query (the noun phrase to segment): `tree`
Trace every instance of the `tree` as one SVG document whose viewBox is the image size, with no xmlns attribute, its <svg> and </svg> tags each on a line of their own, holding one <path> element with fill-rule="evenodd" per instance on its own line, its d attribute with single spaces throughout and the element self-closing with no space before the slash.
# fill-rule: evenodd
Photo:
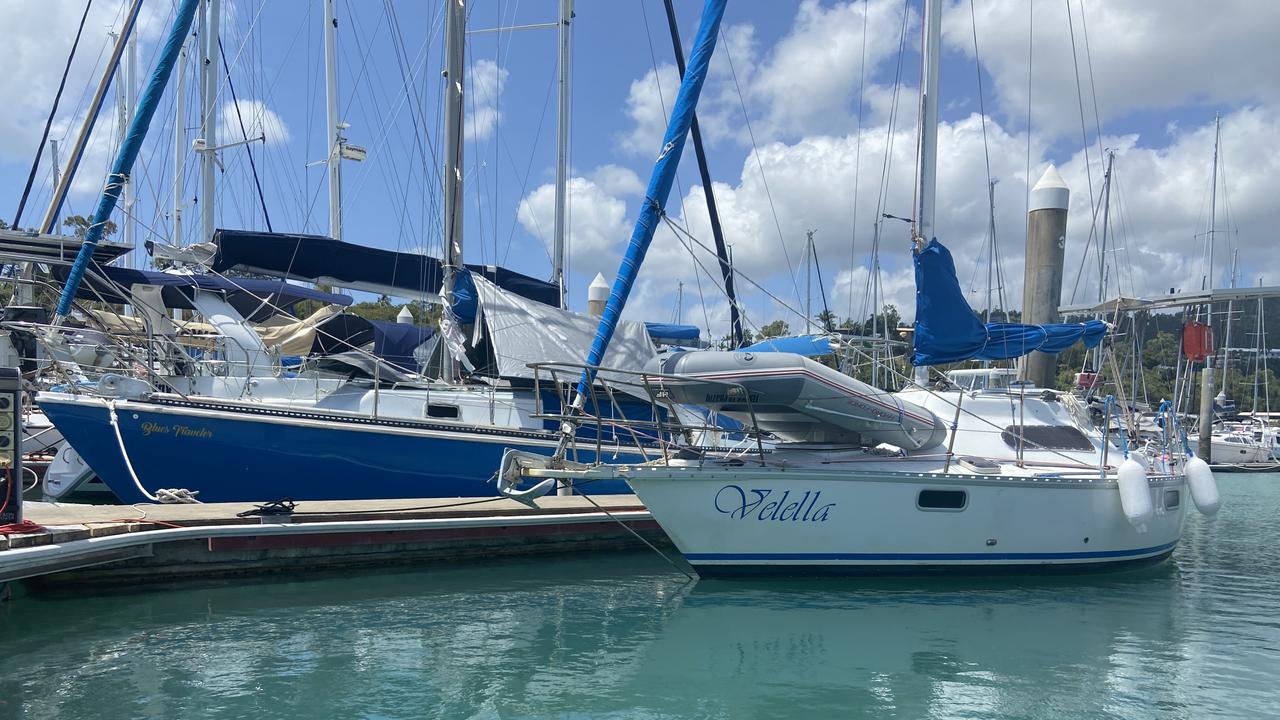
<svg viewBox="0 0 1280 720">
<path fill-rule="evenodd" d="M 88 231 L 92 223 L 91 219 L 81 215 L 72 215 L 63 220 L 63 225 L 73 228 L 75 236 L 82 239 L 86 237 Z M 116 224 L 112 220 L 107 220 L 103 226 L 103 239 L 107 238 L 114 234 L 118 229 Z"/>
<path fill-rule="evenodd" d="M 767 324 L 760 329 L 760 334 L 761 338 L 779 337 L 787 335 L 791 332 L 787 323 L 782 320 L 776 320 Z"/>
<path fill-rule="evenodd" d="M 388 296 L 382 295 L 377 301 L 357 303 L 348 307 L 347 312 L 369 320 L 387 321 L 392 322 L 396 320 L 401 308 L 406 306 L 394 304 Z M 413 316 L 416 325 L 425 325 L 435 327 L 439 326 L 440 309 L 438 305 L 429 305 L 425 307 L 420 303 L 414 302 L 406 305 Z"/>
<path fill-rule="evenodd" d="M 753 343 L 755 338 L 749 329 L 743 328 L 742 333 L 742 345 L 744 347 Z M 719 340 L 719 345 L 724 348 L 732 348 L 732 334 L 727 334 Z"/>
<path fill-rule="evenodd" d="M 818 313 L 815 317 L 825 332 L 829 333 L 834 332 L 837 322 L 837 318 L 835 314 L 828 309 Z"/>
</svg>

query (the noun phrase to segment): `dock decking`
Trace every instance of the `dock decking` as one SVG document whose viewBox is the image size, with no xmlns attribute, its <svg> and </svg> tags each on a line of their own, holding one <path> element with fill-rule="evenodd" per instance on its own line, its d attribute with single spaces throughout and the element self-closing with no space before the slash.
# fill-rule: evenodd
<svg viewBox="0 0 1280 720">
<path fill-rule="evenodd" d="M 665 542 L 665 536 L 634 495 L 543 497 L 535 509 L 501 498 L 467 498 L 300 502 L 290 518 L 237 515 L 256 507 L 249 503 L 158 505 L 91 505 L 27 503 L 25 518 L 46 527 L 42 532 L 0 537 L 0 583 L 24 578 L 37 587 L 138 585 L 314 569 L 437 562 L 583 550 L 644 547 L 632 530 L 651 542 Z"/>
</svg>

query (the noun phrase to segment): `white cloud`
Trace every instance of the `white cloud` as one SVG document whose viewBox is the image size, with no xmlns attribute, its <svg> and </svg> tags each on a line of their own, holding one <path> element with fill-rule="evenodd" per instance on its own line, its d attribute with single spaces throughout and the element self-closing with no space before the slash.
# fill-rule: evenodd
<svg viewBox="0 0 1280 720">
<path fill-rule="evenodd" d="M 840 317 L 863 315 L 870 306 L 865 294 L 868 260 L 887 136 L 884 126 L 865 129 L 862 140 L 856 226 L 853 214 L 857 135 L 812 135 L 792 143 L 770 143 L 758 151 L 768 177 L 767 193 L 753 155 L 746 157 L 736 184 L 715 183 L 716 198 L 737 269 L 794 309 L 804 307 L 803 250 L 806 229 L 816 229 L 815 240 L 831 309 Z M 1145 294 L 1199 286 L 1202 264 L 1200 235 L 1207 227 L 1212 123 L 1180 130 L 1164 148 L 1136 135 L 1103 138 L 1117 153 L 1110 234 L 1109 291 Z M 1219 286 L 1227 282 L 1232 237 L 1240 249 L 1241 285 L 1255 284 L 1260 274 L 1274 285 L 1280 278 L 1280 258 L 1267 251 L 1280 215 L 1272 196 L 1280 181 L 1280 158 L 1255 152 L 1280 133 L 1280 121 L 1271 107 L 1246 108 L 1223 117 L 1222 184 L 1219 189 L 1219 229 L 1238 228 L 1238 235 L 1220 232 L 1216 263 Z M 975 115 L 940 126 L 937 207 L 938 235 L 953 251 L 960 283 L 976 308 L 984 303 L 986 269 L 982 250 L 989 223 L 986 165 L 981 118 Z M 692 251 L 665 226 L 660 226 L 633 295 L 630 318 L 668 318 L 677 282 L 684 282 L 688 308 L 699 279 L 715 334 L 724 334 L 728 320 L 714 255 L 699 246 Z M 1008 306 L 1022 305 L 1026 194 L 1026 134 L 1013 134 L 989 119 L 986 132 L 992 172 L 996 179 L 996 221 Z M 575 249 L 575 269 L 588 277 L 598 270 L 611 279 L 634 218 L 635 203 L 627 213 L 623 198 L 593 184 L 575 187 L 575 220 L 594 217 L 593 241 Z M 907 224 L 886 220 L 880 233 L 883 301 L 897 305 L 906 319 L 914 317 L 914 291 Z M 1063 302 L 1070 301 L 1090 232 L 1093 213 L 1082 151 L 1059 167 L 1072 191 Z M 914 127 L 899 127 L 892 136 L 892 169 L 884 212 L 910 216 L 913 195 Z M 801 319 L 743 278 L 737 285 L 751 321 L 758 325 L 780 317 L 797 327 Z M 713 244 L 701 187 L 695 185 L 682 200 L 687 215 L 675 220 L 708 248 Z M 1097 295 L 1096 256 L 1091 254 L 1079 282 L 1077 300 L 1090 300 Z M 1031 180 L 1037 180 L 1049 162 L 1045 146 L 1032 144 Z M 550 185 L 541 191 L 549 219 Z M 681 204 L 675 197 L 667 204 L 674 216 Z M 702 325 L 700 309 L 685 312 Z"/>
<path fill-rule="evenodd" d="M 1071 7 L 1087 125 L 1093 135 L 1094 120 L 1090 78 L 1096 82 L 1098 112 L 1103 122 L 1144 109 L 1166 109 L 1193 103 L 1275 102 L 1280 99 L 1280 88 L 1274 80 L 1274 68 L 1280 67 L 1280 45 L 1275 42 L 1274 29 L 1280 26 L 1280 3 L 1237 0 L 1207 3 L 1190 0 L 1169 0 L 1154 5 L 1142 0 L 1086 0 L 1082 3 L 1036 3 L 1032 61 L 1033 131 L 1072 138 L 1080 134 L 1080 113 L 1067 4 Z M 974 4 L 981 61 L 995 82 L 991 91 L 1002 115 L 1024 125 L 1028 103 L 1028 28 L 1030 3 L 1019 0 L 990 0 Z M 949 4 L 944 15 L 944 39 L 949 47 L 973 57 L 973 28 L 968 1 Z M 1092 67 L 1085 48 L 1086 32 Z"/>
<path fill-rule="evenodd" d="M 590 174 L 590 178 L 603 192 L 617 196 L 639 195 L 644 192 L 645 186 L 635 172 L 627 168 L 612 164 L 606 164 L 597 168 Z"/>
<path fill-rule="evenodd" d="M 619 147 L 630 154 L 657 157 L 667 125 L 668 115 L 677 93 L 680 81 L 676 67 L 670 63 L 660 65 L 656 71 L 651 69 L 641 78 L 631 83 L 626 102 L 626 113 L 632 123 L 632 128 L 619 138 Z"/>
<path fill-rule="evenodd" d="M 64 69 L 85 5 L 79 0 L 48 0 L 40 3 L 0 3 L 0 24 L 6 32 L 5 70 L 0 76 L 0 96 L 5 97 L 5 112 L 0 114 L 0 134 L 7 140 L 0 148 L 0 158 L 29 160 L 38 141 Z M 102 72 L 102 65 L 111 50 L 107 30 L 118 31 L 123 22 L 123 6 L 118 3 L 96 3 L 91 7 L 68 78 L 58 114 L 58 129 L 79 128 L 82 117 L 66 120 L 82 99 L 86 104 Z M 152 43 L 165 28 L 169 8 L 144 4 L 135 30 L 139 39 L 138 60 L 140 71 L 145 72 Z M 114 108 L 114 96 L 109 94 L 103 113 Z M 59 132 L 50 136 L 61 137 Z"/>
<path fill-rule="evenodd" d="M 219 118 L 218 141 L 220 145 L 241 141 L 246 138 L 251 139 L 264 137 L 266 143 L 275 145 L 288 143 L 291 136 L 286 125 L 277 113 L 267 107 L 262 101 L 251 99 L 239 99 L 237 103 L 227 102 L 219 108 Z M 243 133 L 240 127 L 243 120 Z"/>
<path fill-rule="evenodd" d="M 568 248 L 574 268 L 593 277 L 595 272 L 605 271 L 610 274 L 616 267 L 617 254 L 614 249 L 628 238 L 630 231 L 627 221 L 626 202 L 600 186 L 596 181 L 582 177 L 574 177 L 569 180 L 568 212 L 569 227 Z M 550 256 L 553 241 L 555 186 L 549 183 L 536 188 L 519 203 L 517 217 L 525 231 L 542 241 Z"/>
<path fill-rule="evenodd" d="M 843 133 L 852 127 L 865 56 L 868 82 L 874 81 L 871 70 L 897 54 L 902 22 L 903 3 L 892 0 L 874 0 L 870 2 L 842 2 L 825 8 L 815 0 L 806 0 L 799 6 L 790 32 L 778 42 L 750 78 L 748 96 L 763 109 L 764 119 L 756 136 L 794 138 L 817 133 Z M 916 24 L 914 13 L 908 20 L 912 27 Z"/>
<path fill-rule="evenodd" d="M 725 25 L 699 104 L 698 119 L 710 145 L 727 138 L 741 145 L 782 140 L 796 140 L 812 134 L 848 132 L 857 126 L 857 103 L 865 56 L 866 87 L 864 100 L 873 112 L 864 120 L 872 125 L 888 113 L 887 103 L 874 100 L 888 96 L 890 90 L 875 83 L 875 68 L 896 55 L 903 22 L 903 4 L 895 0 L 871 0 L 867 2 L 840 2 L 827 7 L 814 0 L 807 0 L 799 5 L 790 30 L 762 57 L 754 27 L 746 24 Z M 631 154 L 656 154 L 680 80 L 674 65 L 667 63 L 649 71 L 632 83 L 623 109 L 632 124 L 619 138 L 619 148 Z M 918 22 L 914 12 L 908 16 L 908 37 Z M 751 128 L 743 120 L 743 106 L 749 115 Z"/>
<path fill-rule="evenodd" d="M 469 95 L 465 100 L 467 115 L 464 130 L 466 138 L 470 140 L 484 139 L 490 137 L 502 118 L 499 104 L 509 72 L 506 68 L 500 67 L 494 61 L 487 59 L 479 59 L 472 65 L 467 76 Z"/>
</svg>

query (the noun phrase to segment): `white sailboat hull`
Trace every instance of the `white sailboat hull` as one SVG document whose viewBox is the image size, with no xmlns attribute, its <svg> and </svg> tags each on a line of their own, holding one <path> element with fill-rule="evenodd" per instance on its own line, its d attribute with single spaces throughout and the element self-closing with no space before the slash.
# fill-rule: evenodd
<svg viewBox="0 0 1280 720">
<path fill-rule="evenodd" d="M 1189 498 L 1181 476 L 1149 479 L 1155 515 L 1141 532 L 1127 522 L 1115 482 L 1091 478 L 1052 478 L 833 469 L 720 468 L 630 467 L 619 470 L 689 562 L 703 575 L 777 573 L 781 574 L 978 572 L 1078 570 L 1167 557 L 1177 543 Z M 963 493 L 963 507 L 956 509 L 920 508 L 921 490 Z"/>
</svg>

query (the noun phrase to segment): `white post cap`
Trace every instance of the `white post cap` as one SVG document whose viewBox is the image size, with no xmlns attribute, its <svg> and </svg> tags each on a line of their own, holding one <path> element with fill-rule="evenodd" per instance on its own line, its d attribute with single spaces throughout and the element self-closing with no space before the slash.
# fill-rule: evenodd
<svg viewBox="0 0 1280 720">
<path fill-rule="evenodd" d="M 1043 209 L 1053 209 L 1068 210 L 1070 191 L 1054 165 L 1050 164 L 1039 180 L 1031 190 L 1028 213 Z"/>
</svg>

